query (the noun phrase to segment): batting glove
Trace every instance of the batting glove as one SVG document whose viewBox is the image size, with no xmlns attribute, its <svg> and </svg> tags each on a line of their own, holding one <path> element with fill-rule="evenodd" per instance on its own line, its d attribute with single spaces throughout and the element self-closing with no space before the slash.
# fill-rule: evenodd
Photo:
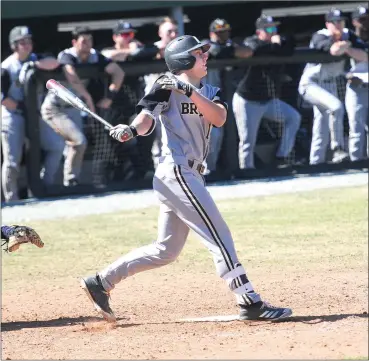
<svg viewBox="0 0 369 361">
<path fill-rule="evenodd" d="M 157 83 L 162 86 L 160 87 L 163 89 L 173 90 L 177 92 L 185 95 L 188 97 L 192 96 L 193 88 L 191 85 L 184 82 L 180 80 L 173 76 L 169 77 L 165 76 L 157 80 Z"/>
<path fill-rule="evenodd" d="M 120 124 L 110 129 L 109 134 L 112 137 L 120 142 L 126 142 L 130 140 L 138 135 L 136 128 L 124 124 Z"/>
</svg>

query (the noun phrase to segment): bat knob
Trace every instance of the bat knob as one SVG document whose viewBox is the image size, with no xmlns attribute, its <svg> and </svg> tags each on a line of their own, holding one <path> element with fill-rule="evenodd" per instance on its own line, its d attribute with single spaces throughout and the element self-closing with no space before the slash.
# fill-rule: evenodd
<svg viewBox="0 0 369 361">
<path fill-rule="evenodd" d="M 49 79 L 46 84 L 46 87 L 48 90 L 53 89 L 56 84 L 57 84 L 56 80 L 53 79 Z"/>
</svg>

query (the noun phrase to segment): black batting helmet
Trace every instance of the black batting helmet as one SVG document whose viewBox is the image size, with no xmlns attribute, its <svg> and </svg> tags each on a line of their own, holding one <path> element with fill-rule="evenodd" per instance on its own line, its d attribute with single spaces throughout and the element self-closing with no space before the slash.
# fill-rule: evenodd
<svg viewBox="0 0 369 361">
<path fill-rule="evenodd" d="M 165 61 L 167 65 L 169 70 L 174 74 L 184 70 L 189 70 L 195 65 L 196 59 L 190 52 L 197 49 L 202 49 L 203 52 L 207 52 L 210 47 L 210 41 L 204 41 L 200 42 L 196 37 L 188 35 L 184 35 L 174 39 L 166 46 L 164 55 L 165 57 Z"/>
</svg>

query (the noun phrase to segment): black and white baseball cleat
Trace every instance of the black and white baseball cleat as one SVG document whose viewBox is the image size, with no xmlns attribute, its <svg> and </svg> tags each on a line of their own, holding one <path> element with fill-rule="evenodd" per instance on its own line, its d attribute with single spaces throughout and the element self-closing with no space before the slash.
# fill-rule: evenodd
<svg viewBox="0 0 369 361">
<path fill-rule="evenodd" d="M 246 321 L 274 321 L 279 320 L 290 317 L 292 314 L 292 310 L 289 308 L 275 307 L 271 305 L 264 301 L 259 301 L 249 306 L 243 305 L 239 305 L 241 309 L 239 317 L 239 320 Z"/>
<path fill-rule="evenodd" d="M 106 321 L 111 322 L 116 322 L 116 318 L 109 304 L 109 293 L 104 289 L 98 276 L 93 276 L 84 279 L 83 277 L 81 280 L 81 286 L 84 290 L 97 311 L 103 316 Z"/>
</svg>

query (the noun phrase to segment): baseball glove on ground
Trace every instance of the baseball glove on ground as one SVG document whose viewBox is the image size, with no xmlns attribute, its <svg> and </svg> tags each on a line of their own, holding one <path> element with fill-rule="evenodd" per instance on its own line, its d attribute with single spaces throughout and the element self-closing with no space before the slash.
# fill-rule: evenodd
<svg viewBox="0 0 369 361">
<path fill-rule="evenodd" d="M 19 249 L 20 245 L 26 243 L 31 243 L 35 245 L 41 249 L 44 245 L 41 239 L 37 232 L 33 229 L 29 227 L 25 226 L 19 226 L 15 225 L 13 226 L 2 226 L 1 232 L 2 234 L 2 242 L 3 240 L 2 246 L 6 245 L 4 251 L 9 252 L 13 252 Z"/>
</svg>

